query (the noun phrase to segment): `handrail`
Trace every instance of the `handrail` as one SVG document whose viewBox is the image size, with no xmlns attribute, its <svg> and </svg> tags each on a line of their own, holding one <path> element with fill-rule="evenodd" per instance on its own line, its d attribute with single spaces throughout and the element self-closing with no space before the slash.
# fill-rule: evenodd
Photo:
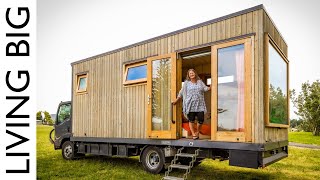
<svg viewBox="0 0 320 180">
<path fill-rule="evenodd" d="M 55 129 L 52 129 L 50 133 L 49 134 L 49 141 L 53 144 L 54 144 L 54 140 L 52 138 L 52 134 Z"/>
<path fill-rule="evenodd" d="M 173 103 L 171 103 L 170 113 L 171 121 L 174 125 L 175 123 L 173 116 Z"/>
</svg>

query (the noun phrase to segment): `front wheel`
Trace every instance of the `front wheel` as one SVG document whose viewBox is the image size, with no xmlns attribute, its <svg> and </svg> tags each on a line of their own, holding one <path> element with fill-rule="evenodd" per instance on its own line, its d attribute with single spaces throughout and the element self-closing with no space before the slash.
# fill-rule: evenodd
<svg viewBox="0 0 320 180">
<path fill-rule="evenodd" d="M 62 148 L 62 154 L 63 158 L 67 160 L 71 160 L 75 158 L 75 152 L 74 143 L 70 142 L 71 141 L 67 141 L 63 143 Z"/>
<path fill-rule="evenodd" d="M 165 163 L 165 159 L 163 151 L 159 148 L 154 146 L 150 146 L 143 151 L 142 156 L 142 164 L 145 170 L 153 174 L 157 174 L 161 172 L 164 168 Z"/>
</svg>

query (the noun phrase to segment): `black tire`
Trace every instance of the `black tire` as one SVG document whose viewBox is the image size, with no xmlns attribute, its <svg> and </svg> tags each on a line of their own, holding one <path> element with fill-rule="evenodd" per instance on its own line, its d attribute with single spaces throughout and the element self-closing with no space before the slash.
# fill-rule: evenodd
<svg viewBox="0 0 320 180">
<path fill-rule="evenodd" d="M 63 158 L 67 160 L 71 160 L 75 159 L 76 155 L 75 154 L 75 150 L 74 143 L 70 142 L 71 141 L 67 141 L 63 143 L 62 148 L 62 154 Z"/>
<path fill-rule="evenodd" d="M 157 174 L 164 170 L 165 164 L 165 158 L 164 153 L 160 148 L 153 146 L 149 146 L 151 147 L 148 147 L 143 151 L 141 161 L 142 159 L 142 164 L 145 170 L 153 174 Z"/>
</svg>

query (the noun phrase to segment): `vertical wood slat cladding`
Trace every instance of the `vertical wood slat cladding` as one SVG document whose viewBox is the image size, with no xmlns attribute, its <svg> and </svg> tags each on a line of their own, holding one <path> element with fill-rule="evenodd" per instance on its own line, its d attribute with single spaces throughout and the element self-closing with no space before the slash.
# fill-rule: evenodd
<svg viewBox="0 0 320 180">
<path fill-rule="evenodd" d="M 263 27 L 262 29 L 263 21 L 262 10 L 260 10 L 255 13 L 254 18 L 255 22 L 257 23 L 255 26 L 256 32 L 257 32 L 256 36 L 255 49 L 255 56 L 254 60 L 255 66 L 255 75 L 254 73 L 256 83 L 254 87 L 257 92 L 255 98 L 255 102 L 257 102 L 255 109 L 256 116 L 254 116 L 255 126 L 256 131 L 255 138 L 255 142 L 263 143 L 264 133 L 264 121 L 262 121 L 264 117 L 263 109 L 264 105 L 263 90 L 263 41 Z"/>
<path fill-rule="evenodd" d="M 264 122 L 263 107 L 264 103 L 263 92 L 263 36 L 264 32 L 269 32 L 281 49 L 287 56 L 287 46 L 282 38 L 263 9 L 233 17 L 200 27 L 192 29 L 139 45 L 111 54 L 73 65 L 73 81 L 74 93 L 77 86 L 76 81 L 76 74 L 82 72 L 88 71 L 88 93 L 80 95 L 73 93 L 73 130 L 74 136 L 101 137 L 136 138 L 147 138 L 146 131 L 146 113 L 147 99 L 146 84 L 123 86 L 123 63 L 131 60 L 138 59 L 150 56 L 170 53 L 180 49 L 190 47 L 247 34 L 250 33 L 256 33 L 253 43 L 253 56 L 252 71 L 253 75 L 252 102 L 252 141 L 256 143 L 263 143 L 270 138 L 273 141 L 287 139 L 286 129 L 270 128 L 264 128 Z"/>
</svg>

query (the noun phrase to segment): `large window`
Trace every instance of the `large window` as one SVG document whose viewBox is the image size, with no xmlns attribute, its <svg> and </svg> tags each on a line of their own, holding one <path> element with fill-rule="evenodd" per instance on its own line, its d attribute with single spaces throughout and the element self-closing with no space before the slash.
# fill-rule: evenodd
<svg viewBox="0 0 320 180">
<path fill-rule="evenodd" d="M 81 74 L 77 75 L 77 93 L 79 94 L 86 93 L 87 91 L 87 73 L 85 74 Z"/>
<path fill-rule="evenodd" d="M 124 82 L 125 85 L 146 82 L 147 72 L 147 66 L 146 62 L 141 62 L 143 63 L 138 63 L 125 65 Z"/>
<path fill-rule="evenodd" d="M 287 61 L 284 56 L 281 55 L 274 44 L 270 39 L 268 42 L 268 73 L 269 71 L 268 80 L 269 80 L 268 87 L 268 102 L 269 100 L 268 107 L 268 116 L 269 114 L 267 125 L 275 126 L 280 125 L 288 125 L 288 89 L 287 74 L 288 76 L 287 69 L 288 65 Z"/>
</svg>

